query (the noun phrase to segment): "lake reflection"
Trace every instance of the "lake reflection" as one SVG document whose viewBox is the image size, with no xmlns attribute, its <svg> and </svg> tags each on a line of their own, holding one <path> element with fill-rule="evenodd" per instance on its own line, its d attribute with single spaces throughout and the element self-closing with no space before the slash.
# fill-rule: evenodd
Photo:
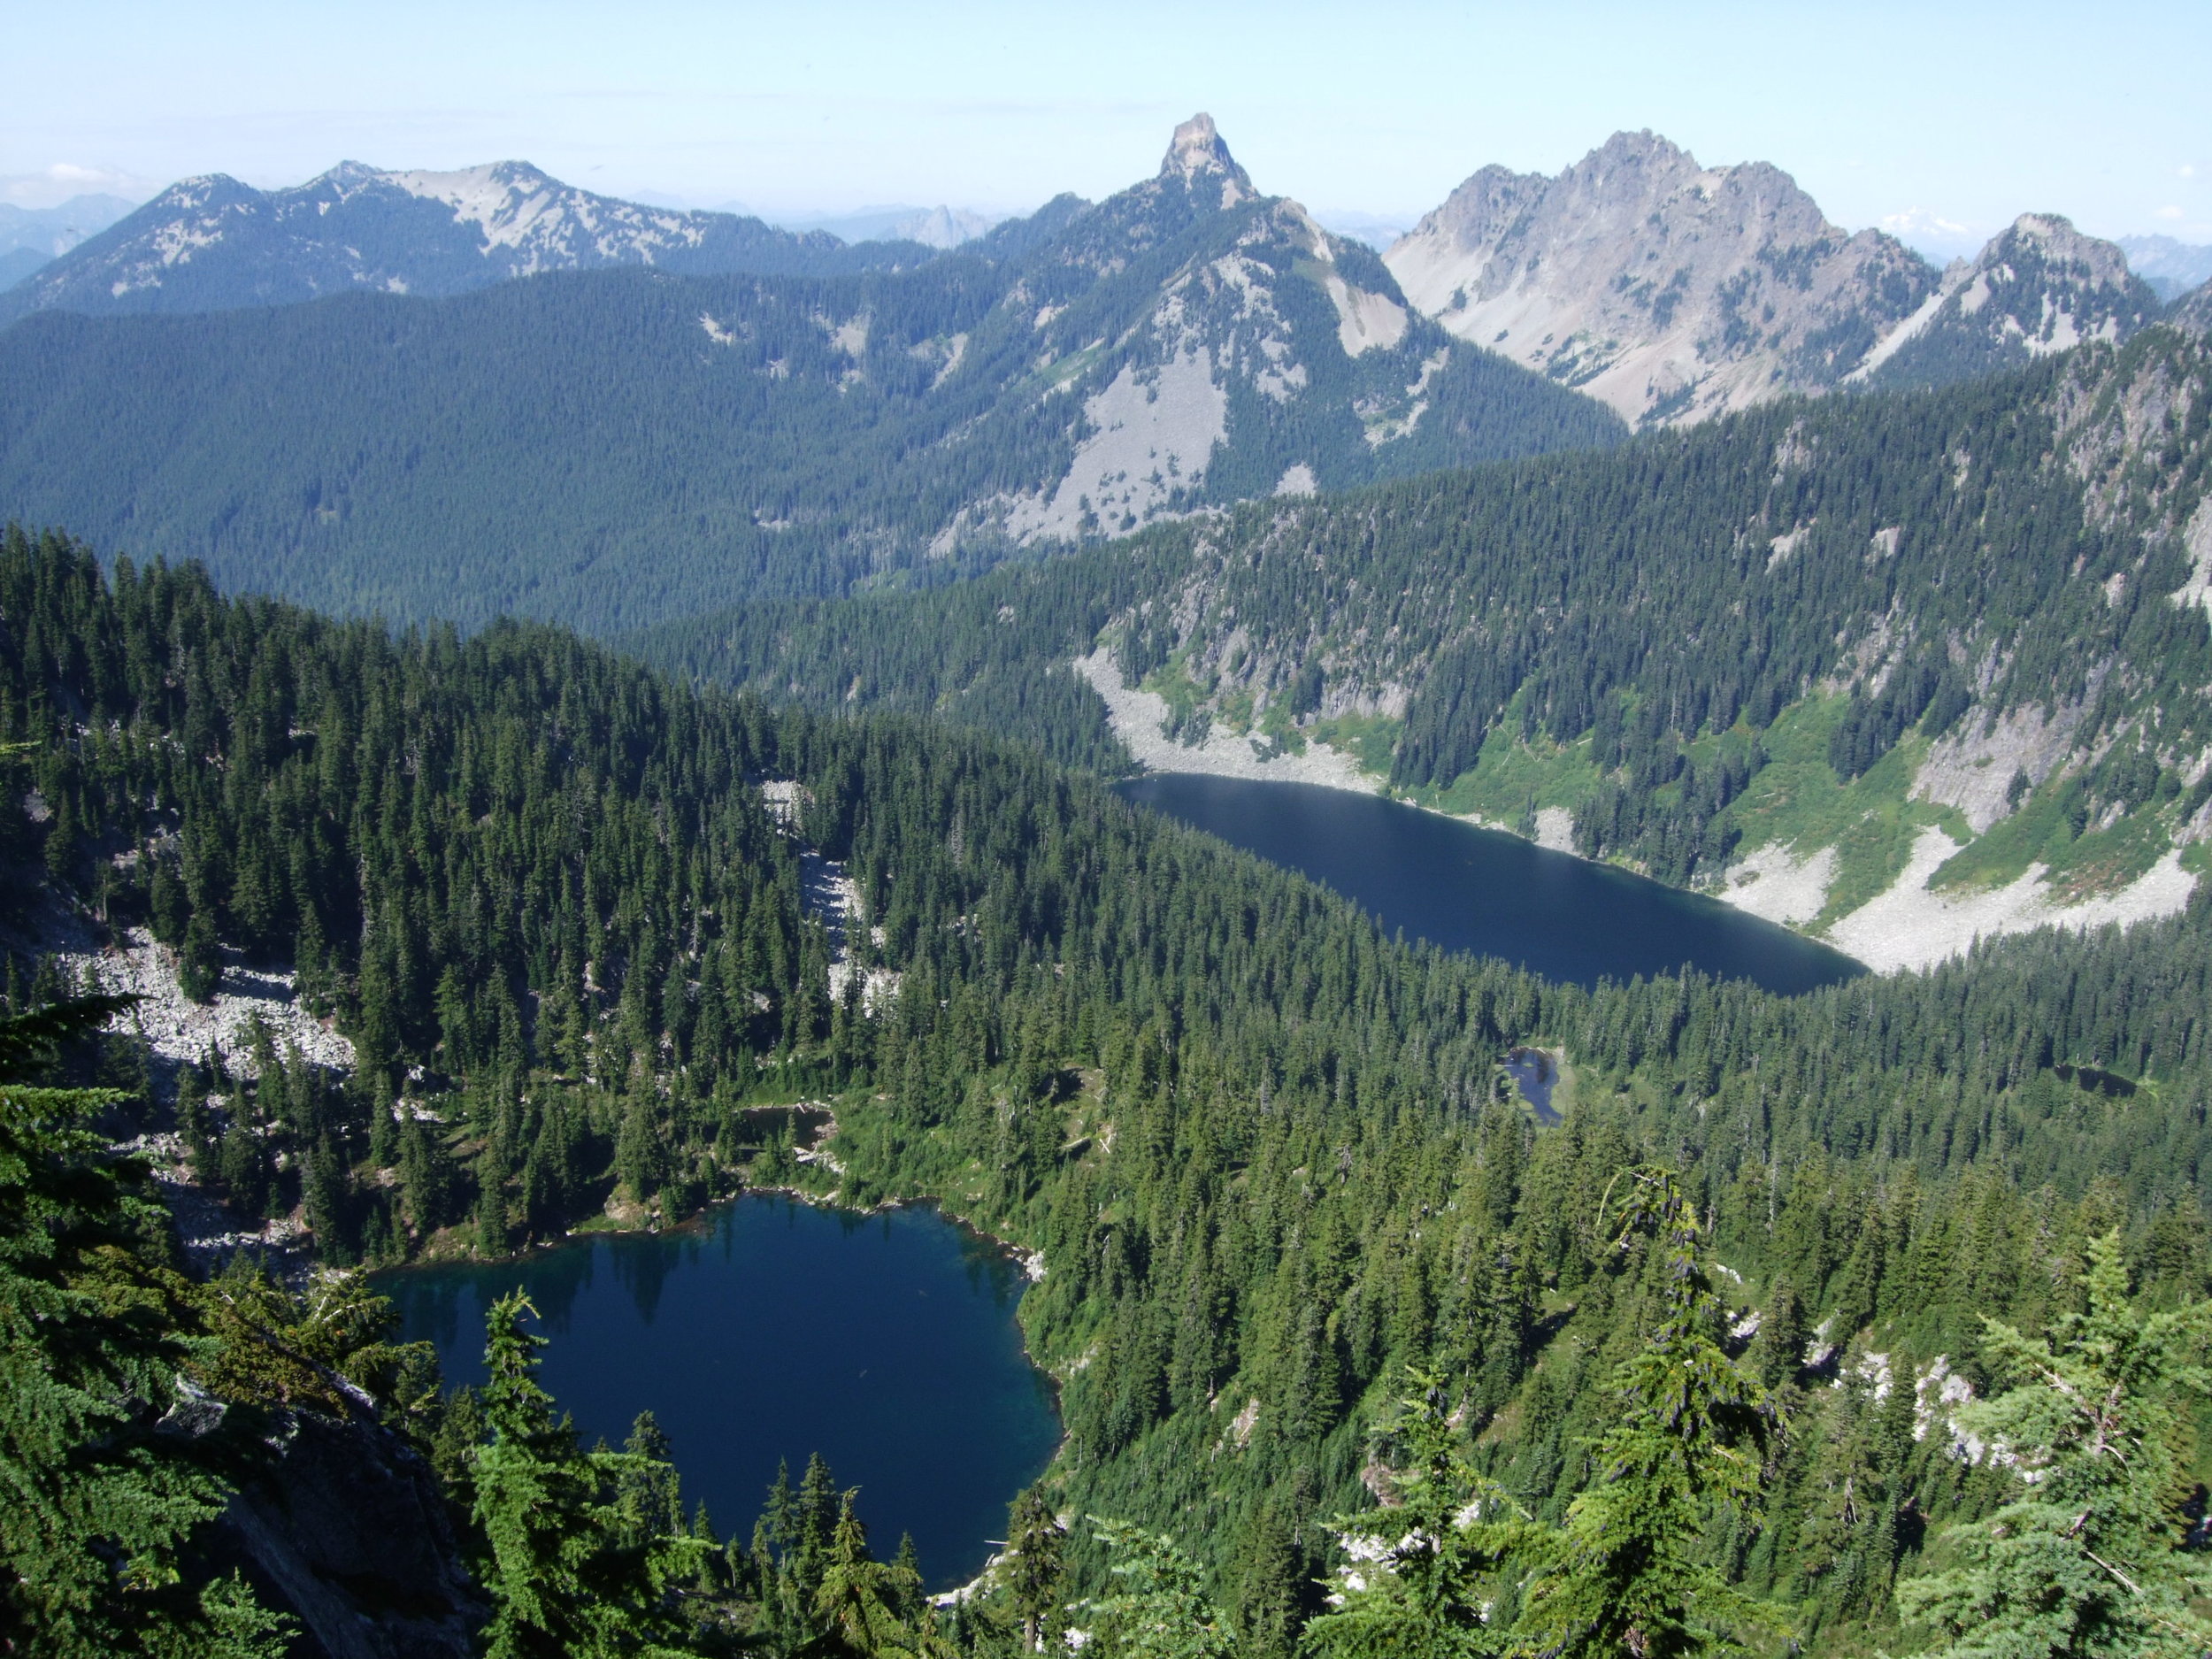
<svg viewBox="0 0 2212 1659">
<path fill-rule="evenodd" d="M 381 1276 L 378 1286 L 399 1308 L 405 1340 L 434 1342 L 449 1382 L 481 1384 L 484 1309 L 518 1285 L 530 1293 L 549 1339 L 541 1378 L 584 1437 L 620 1444 L 638 1410 L 650 1409 L 672 1440 L 687 1502 L 705 1500 L 719 1532 L 747 1535 L 780 1459 L 796 1481 L 810 1452 L 822 1453 L 842 1486 L 860 1486 L 859 1511 L 881 1556 L 911 1531 L 926 1578 L 935 1586 L 972 1578 L 1003 1532 L 1007 1504 L 1050 1460 L 1060 1432 L 1048 1380 L 1027 1361 L 1014 1316 L 1025 1280 L 1002 1251 L 923 1207 L 863 1215 L 812 1208 L 774 1195 L 752 1195 L 717 1209 L 698 1227 L 677 1233 L 579 1240 L 511 1263 L 419 1267 Z"/>
<path fill-rule="evenodd" d="M 1385 926 L 1454 949 L 1502 957 L 1551 979 L 1584 984 L 1676 972 L 1686 964 L 1715 977 L 1747 979 L 1773 992 L 1793 995 L 1855 976 L 1865 968 L 1844 954 L 1717 901 L 1390 800 L 1316 785 L 1243 780 L 1189 773 L 1156 773 L 1115 786 L 1123 795 L 1329 886 L 1370 912 Z"/>
</svg>

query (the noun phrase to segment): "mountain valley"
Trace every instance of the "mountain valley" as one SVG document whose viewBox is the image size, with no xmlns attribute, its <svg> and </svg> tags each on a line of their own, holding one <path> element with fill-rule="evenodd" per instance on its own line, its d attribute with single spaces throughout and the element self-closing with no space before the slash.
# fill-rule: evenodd
<svg viewBox="0 0 2212 1659">
<path fill-rule="evenodd" d="M 884 703 L 1032 733 L 1055 753 L 1109 766 L 1132 749 L 1155 767 L 1307 777 L 1382 789 L 1718 893 L 1892 968 L 1938 961 L 1990 934 L 2060 920 L 2170 912 L 2202 878 L 2212 784 L 2212 664 L 2204 634 L 2212 363 L 2203 334 L 2169 326 L 2001 377 L 1932 392 L 1782 403 L 1608 452 L 1543 458 L 1309 502 L 1255 504 L 1141 537 L 1125 549 L 1004 571 L 968 588 L 821 606 L 764 607 L 641 635 L 636 647 L 683 672 L 783 695 Z M 1077 660 L 1109 695 L 1141 685 L 1159 713 L 1117 715 L 1058 667 Z"/>
<path fill-rule="evenodd" d="M 2123 249 L 2032 211 L 1942 271 L 1880 231 L 1846 232 L 1776 166 L 1709 167 L 1654 133 L 1621 133 L 1555 178 L 1486 166 L 1380 251 L 1258 185 L 1202 113 L 1136 184 L 986 227 L 941 214 L 874 242 L 594 196 L 514 161 L 450 173 L 341 166 L 292 191 L 196 177 L 43 261 L 0 310 L 0 1650 L 58 1659 L 1595 1659 L 2212 1654 L 2212 299 L 2181 245 Z"/>
<path fill-rule="evenodd" d="M 512 610 L 611 632 L 767 593 L 836 591 L 888 573 L 956 572 L 1043 541 L 1111 536 L 1211 503 L 1356 483 L 1545 449 L 1617 442 L 1620 424 L 1591 402 L 1449 337 L 1408 310 L 1372 253 L 1321 231 L 1296 204 L 1259 195 L 1203 117 L 1180 129 L 1158 176 L 1094 207 L 1068 198 L 918 266 L 838 277 L 682 276 L 656 269 L 548 274 L 439 300 L 365 293 L 272 309 L 113 319 L 42 311 L 0 334 L 0 503 L 27 521 L 65 522 L 143 557 L 203 558 L 227 582 L 345 609 L 475 624 Z"/>
</svg>

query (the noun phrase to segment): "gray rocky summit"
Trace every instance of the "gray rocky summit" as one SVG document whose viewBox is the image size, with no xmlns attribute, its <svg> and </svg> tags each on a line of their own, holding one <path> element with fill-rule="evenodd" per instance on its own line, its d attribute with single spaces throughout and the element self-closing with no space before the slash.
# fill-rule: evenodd
<svg viewBox="0 0 2212 1659">
<path fill-rule="evenodd" d="M 1638 426 L 1688 424 L 1786 394 L 1821 393 L 1847 384 L 1936 384 L 1993 372 L 2085 341 L 2124 339 L 2158 316 L 2159 296 L 2131 273 L 2120 247 L 2086 236 L 2058 215 L 2025 214 L 1970 260 L 1942 272 L 1880 230 L 1848 231 L 1831 222 L 1787 173 L 1762 161 L 1707 168 L 1679 147 L 1647 131 L 1619 134 L 1555 177 L 1485 166 L 1384 255 L 1409 302 L 1454 334 L 1599 399 Z"/>
<path fill-rule="evenodd" d="M 1676 144 L 1649 132 L 1621 133 L 1555 178 L 1488 166 L 1475 173 L 1385 255 L 1408 299 L 1453 333 L 1601 399 L 1633 423 L 1690 422 L 1789 391 L 1822 390 L 1838 383 L 1936 288 L 1936 273 L 1899 242 L 1876 230 L 1851 234 L 1832 224 L 1786 173 L 1763 162 L 1708 169 Z"/>
<path fill-rule="evenodd" d="M 1884 386 L 1931 385 L 1990 373 L 2088 342 L 2124 340 L 2158 318 L 2162 307 L 2156 293 L 2132 271 L 2120 246 L 2082 234 L 2065 217 L 2027 212 L 1992 240 L 1972 261 L 1955 261 L 1919 309 L 1886 336 L 1858 371 L 1859 377 Z"/>
<path fill-rule="evenodd" d="M 1194 181 L 1217 175 L 1223 181 L 1220 206 L 1225 210 L 1256 196 L 1250 179 L 1233 158 L 1210 114 L 1201 111 L 1175 128 L 1160 171 L 1163 177 Z"/>
</svg>

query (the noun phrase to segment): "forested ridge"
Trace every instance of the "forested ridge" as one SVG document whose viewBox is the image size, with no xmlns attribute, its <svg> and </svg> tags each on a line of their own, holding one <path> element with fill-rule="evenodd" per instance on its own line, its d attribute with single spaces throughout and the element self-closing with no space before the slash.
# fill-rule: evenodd
<svg viewBox="0 0 2212 1659">
<path fill-rule="evenodd" d="M 2084 350 L 2021 373 L 1930 393 L 1781 402 L 1682 434 L 1647 434 L 1624 447 L 1426 476 L 1327 500 L 1257 503 L 1059 562 L 1008 569 L 949 591 L 746 608 L 635 635 L 634 647 L 680 672 L 789 696 L 918 709 L 1026 733 L 1057 754 L 1110 771 L 1102 705 L 1054 682 L 1046 667 L 1110 643 L 1125 678 L 1159 689 L 1185 734 L 1221 723 L 1275 750 L 1332 737 L 1420 801 L 1519 825 L 1541 806 L 1570 813 L 1578 851 L 1626 861 L 1678 886 L 1714 880 L 1740 851 L 1771 841 L 1841 849 L 1838 903 L 1870 898 L 1901 870 L 1916 826 L 1939 823 L 1962 844 L 1960 880 L 2013 877 L 2038 859 L 2059 879 L 2115 887 L 2149 867 L 2204 808 L 2212 639 L 2201 605 L 2179 603 L 2212 451 L 2206 343 L 2200 335 L 2154 327 L 2122 348 Z M 1966 813 L 1909 797 L 1916 767 L 1947 741 L 1960 766 L 2000 764 L 2002 795 Z M 2066 728 L 2049 755 L 2017 736 Z"/>
<path fill-rule="evenodd" d="M 758 1644 L 772 1652 L 1010 1651 L 1025 1630 L 1071 1624 L 1135 1654 L 1156 1625 L 1256 1656 L 1411 1628 L 1340 1582 L 1352 1622 L 1314 1622 L 1340 1566 L 1331 1521 L 1373 1507 L 1371 1487 L 1517 1505 L 1525 1532 L 1473 1535 L 1444 1589 L 1434 1652 L 1490 1651 L 1525 1627 L 1467 1613 L 1502 1571 L 1532 1629 L 1598 1630 L 1574 1611 L 1618 1565 L 1590 1542 L 1621 1471 L 1677 1443 L 1619 1402 L 1650 1398 L 1631 1362 L 1670 1353 L 1774 1432 L 1722 1409 L 1658 1543 L 1817 1651 L 1920 1650 L 1957 1601 L 1930 1573 L 1979 1558 L 1939 1535 L 2020 1497 L 2011 1465 L 1970 1456 L 1955 1379 L 1987 1398 L 2014 1380 L 1983 1315 L 2069 1348 L 2068 1314 L 2116 1318 L 2112 1271 L 2156 1310 L 2207 1291 L 2212 910 L 2086 939 L 2034 935 L 1922 977 L 1865 978 L 1791 1002 L 1692 976 L 1586 990 L 1394 941 L 1329 894 L 1124 803 L 1028 747 L 894 717 L 827 717 L 675 683 L 559 632 L 520 625 L 404 634 L 218 594 L 201 571 L 98 565 L 75 544 L 12 532 L 0 552 L 0 743 L 13 745 L 4 856 L 18 937 L 52 903 L 165 938 L 201 995 L 228 948 L 290 964 L 357 1049 L 349 1077 L 274 1053 L 254 1077 L 188 1071 L 176 1111 L 200 1178 L 248 1210 L 300 1210 L 329 1263 L 516 1248 L 606 1211 L 676 1217 L 747 1181 L 802 1184 L 854 1204 L 929 1196 L 1044 1258 L 1022 1313 L 1032 1351 L 1060 1377 L 1068 1440 L 999 1592 L 934 1620 L 895 1564 L 872 1558 L 826 1471 L 773 1502 L 756 1548 L 692 1535 L 650 1427 L 602 1461 L 564 1440 L 532 1377 L 527 1310 L 503 1311 L 488 1394 L 426 1399 L 369 1341 L 319 1360 L 426 1450 L 518 1653 L 566 1619 L 568 1652 Z M 830 997 L 831 941 L 802 898 L 802 847 L 845 864 L 861 895 L 844 996 Z M 2161 1572 L 2200 1509 L 2203 1452 L 2177 1437 L 2173 1471 L 2128 1546 Z M 1498 1065 L 1518 1043 L 1543 1044 L 1570 1069 L 1565 1123 L 1536 1129 Z M 807 1099 L 833 1106 L 838 1169 L 797 1164 L 755 1108 Z M 513 1480 L 567 1482 L 576 1504 L 557 1537 L 517 1521 Z M 19 961 L 7 993 L 16 1013 L 73 988 Z M 135 1371 L 100 1386 L 146 1409 L 173 1386 Z M 763 780 L 796 784 L 794 834 L 765 810 Z M 1118 1517 L 1144 1535 L 1079 1525 L 1059 1542 L 1051 1513 Z M 15 1627 L 43 1587 L 12 1562 Z M 137 1060 L 111 1036 L 102 1075 L 127 1084 Z M 2083 1269 L 2108 1233 L 2116 1264 L 2098 1292 Z M 1748 1455 L 1763 1502 L 1724 1474 Z M 230 1297 L 280 1324 L 281 1295 Z M 571 1574 L 532 1602 L 543 1562 Z"/>
<path fill-rule="evenodd" d="M 513 612 L 607 634 L 764 596 L 845 592 L 870 581 L 936 580 L 995 563 L 1030 534 L 1007 517 L 1024 503 L 1041 512 L 1099 426 L 1137 417 L 1086 411 L 1118 380 L 1157 399 L 1164 368 L 1195 369 L 1167 388 L 1207 438 L 1151 434 L 1163 504 L 1179 508 L 1270 494 L 1294 467 L 1325 489 L 1494 457 L 1618 442 L 1625 428 L 1603 407 L 1412 317 L 1391 345 L 1348 353 L 1327 283 L 1348 274 L 1387 298 L 1395 285 L 1371 252 L 1328 239 L 1289 204 L 1164 175 L 1097 204 L 1063 204 L 913 269 L 713 275 L 643 270 L 554 273 L 445 298 L 357 292 L 303 304 L 201 315 L 27 317 L 0 333 L 0 516 L 68 525 L 120 553 L 204 561 L 228 589 L 267 592 L 334 611 L 475 626 Z M 1102 499 L 1051 523 L 1051 536 L 1085 540 L 1135 527 Z"/>
</svg>

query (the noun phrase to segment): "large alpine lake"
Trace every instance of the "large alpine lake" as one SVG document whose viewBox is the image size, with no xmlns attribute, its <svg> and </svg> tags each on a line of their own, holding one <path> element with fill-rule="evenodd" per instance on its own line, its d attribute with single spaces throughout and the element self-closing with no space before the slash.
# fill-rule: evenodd
<svg viewBox="0 0 2212 1659">
<path fill-rule="evenodd" d="M 599 1436 L 619 1447 L 638 1411 L 650 1409 L 672 1441 L 687 1504 L 704 1499 L 719 1532 L 747 1537 L 781 1459 L 796 1482 L 810 1453 L 822 1453 L 841 1486 L 859 1486 L 858 1509 L 878 1555 L 887 1558 L 903 1531 L 913 1533 L 925 1578 L 933 1588 L 964 1581 L 980 1569 L 1004 1527 L 1008 1504 L 1050 1461 L 1060 1431 L 1049 1381 L 1027 1361 L 1014 1316 L 1025 1279 L 1002 1251 L 924 1207 L 859 1214 L 812 1208 L 777 1195 L 747 1195 L 676 1233 L 580 1239 L 511 1263 L 404 1269 L 378 1281 L 399 1310 L 404 1340 L 434 1342 L 449 1384 L 482 1384 L 484 1310 L 512 1288 L 526 1289 L 542 1317 L 544 1383 L 590 1445 Z"/>
<path fill-rule="evenodd" d="M 1364 909 L 1385 926 L 1449 949 L 1500 956 L 1552 979 L 1585 984 L 1676 972 L 1686 964 L 1714 977 L 1747 979 L 1781 995 L 1801 993 L 1863 973 L 1863 964 L 1836 950 L 1714 900 L 1387 799 L 1314 785 L 1184 773 L 1155 773 L 1116 786 L 1124 796 L 1331 887 Z"/>
</svg>

